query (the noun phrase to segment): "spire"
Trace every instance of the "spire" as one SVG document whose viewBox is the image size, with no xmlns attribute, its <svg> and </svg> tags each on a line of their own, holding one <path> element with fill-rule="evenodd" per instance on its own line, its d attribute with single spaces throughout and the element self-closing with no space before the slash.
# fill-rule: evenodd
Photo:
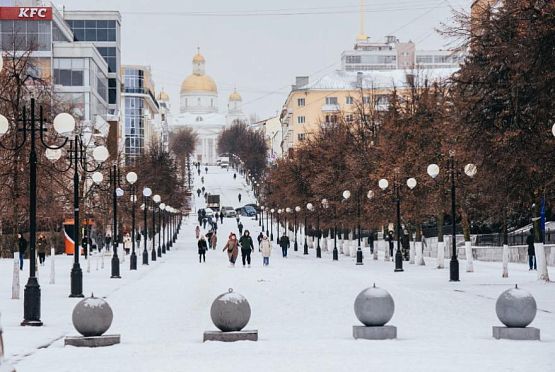
<svg viewBox="0 0 555 372">
<path fill-rule="evenodd" d="M 368 38 L 364 31 L 364 25 L 365 19 L 364 14 L 365 16 L 365 0 L 360 0 L 360 28 L 359 33 L 357 36 L 357 41 L 366 41 Z"/>
</svg>

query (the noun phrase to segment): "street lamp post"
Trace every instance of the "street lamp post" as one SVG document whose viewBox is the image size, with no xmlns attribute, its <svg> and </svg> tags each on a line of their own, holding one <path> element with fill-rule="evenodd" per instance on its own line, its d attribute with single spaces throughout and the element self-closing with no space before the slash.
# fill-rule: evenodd
<svg viewBox="0 0 555 372">
<path fill-rule="evenodd" d="M 317 241 L 316 256 L 317 258 L 321 258 L 320 238 L 320 218 L 319 214 L 316 210 L 316 209 L 312 203 L 308 203 L 307 205 L 307 209 L 312 212 L 316 211 L 317 223 L 317 233 L 316 231 L 317 237 Z"/>
<path fill-rule="evenodd" d="M 356 265 L 363 265 L 363 254 L 361 244 L 361 234 L 362 236 L 361 229 L 361 191 L 359 187 L 356 194 L 357 216 L 357 225 L 358 235 L 357 233 L 358 240 L 358 244 L 356 261 Z M 343 195 L 344 200 L 348 200 L 351 196 L 351 192 L 349 190 L 345 190 L 342 195 Z M 373 191 L 368 191 L 368 198 L 371 199 L 373 195 Z"/>
<path fill-rule="evenodd" d="M 166 231 L 166 209 L 167 207 L 165 203 L 161 203 L 160 206 L 159 218 L 160 220 L 160 233 L 159 233 L 162 237 L 162 247 L 160 251 L 160 244 L 159 247 L 159 256 L 160 258 L 162 253 L 166 253 L 167 240 Z"/>
<path fill-rule="evenodd" d="M 136 244 L 136 236 L 135 213 L 135 209 L 137 198 L 135 194 L 136 190 L 135 189 L 135 184 L 138 178 L 137 174 L 134 172 L 130 172 L 126 175 L 126 179 L 131 186 L 131 192 L 132 214 L 132 251 L 130 259 L 130 270 L 137 270 L 137 258 L 135 250 Z"/>
<path fill-rule="evenodd" d="M 336 244 L 336 232 L 335 219 L 336 221 L 335 214 L 335 207 L 332 209 L 334 210 L 333 215 L 334 225 L 333 229 L 334 241 L 334 247 L 332 253 L 332 260 L 337 261 L 338 261 L 338 252 Z M 322 205 L 325 210 L 329 209 L 330 205 L 329 206 L 329 202 L 326 198 L 322 200 Z"/>
<path fill-rule="evenodd" d="M 144 233 L 143 235 L 144 245 L 143 243 L 144 248 L 142 256 L 143 258 L 143 265 L 148 265 L 148 253 L 147 249 L 148 237 L 147 210 L 148 212 L 148 199 L 152 194 L 152 190 L 148 187 L 143 188 L 143 229 Z"/>
<path fill-rule="evenodd" d="M 161 203 L 161 199 L 160 195 L 157 194 L 153 196 L 153 201 L 154 201 L 153 205 L 152 214 L 152 222 L 153 240 L 153 244 L 151 254 L 151 261 L 155 261 L 157 260 L 156 239 L 156 206 Z M 160 237 L 160 232 L 158 232 L 158 233 Z M 161 255 L 161 250 L 160 252 L 160 257 Z"/>
<path fill-rule="evenodd" d="M 282 211 L 282 209 L 278 209 L 277 212 L 278 213 L 277 218 L 277 242 L 279 242 L 280 238 L 280 232 L 279 234 L 280 224 L 280 218 Z"/>
<path fill-rule="evenodd" d="M 450 281 L 459 281 L 459 264 L 457 255 L 456 240 L 456 178 L 457 174 L 455 164 L 454 152 L 452 150 L 449 154 L 448 170 L 451 182 L 451 204 L 452 226 L 452 253 L 450 263 Z M 464 173 L 471 178 L 475 176 L 477 172 L 476 164 L 470 163 L 464 167 Z M 440 174 L 440 167 L 436 164 L 430 164 L 427 169 L 427 173 L 434 179 Z"/>
<path fill-rule="evenodd" d="M 57 133 L 66 137 L 60 146 L 50 146 L 45 142 L 44 133 L 47 130 L 44 125 L 43 110 L 41 106 L 39 110 L 38 129 L 35 110 L 35 99 L 31 97 L 30 108 L 30 120 L 27 119 L 27 111 L 24 107 L 21 118 L 12 119 L 16 124 L 16 130 L 23 133 L 23 138 L 21 143 L 17 144 L 12 148 L 0 144 L 2 148 L 12 151 L 18 151 L 22 149 L 28 139 L 30 140 L 29 167 L 29 225 L 30 271 L 28 281 L 25 287 L 24 294 L 24 319 L 21 324 L 23 326 L 42 326 L 42 321 L 40 320 L 41 310 L 41 292 L 40 287 L 36 273 L 36 218 L 37 202 L 36 198 L 37 190 L 37 166 L 36 137 L 38 131 L 41 143 L 47 149 L 56 151 L 61 149 L 68 141 L 66 135 L 73 131 L 75 126 L 75 120 L 68 114 L 59 114 L 54 120 L 54 128 Z M 10 121 L 4 116 L 0 114 L 0 137 L 6 134 L 10 129 Z M 2 62 L 0 64 L 0 72 L 2 68 Z M 21 128 L 18 127 L 20 122 L 22 123 Z M 0 63 L 2 60 L 0 55 Z M 27 134 L 29 131 L 29 139 Z"/>
<path fill-rule="evenodd" d="M 262 232 L 265 232 L 264 223 L 264 214 L 265 206 L 261 206 L 261 215 L 260 224 L 262 228 Z"/>
<path fill-rule="evenodd" d="M 294 210 L 295 211 L 294 218 L 295 221 L 294 226 L 295 239 L 294 242 L 294 251 L 298 251 L 297 233 L 298 233 L 297 215 L 301 210 L 300 206 L 296 206 Z"/>
<path fill-rule="evenodd" d="M 288 207 L 285 210 L 286 214 L 287 213 L 285 216 L 285 224 L 284 226 L 286 235 L 289 236 L 290 223 L 290 219 L 289 221 L 289 225 L 288 227 L 288 222 L 287 215 L 288 214 L 292 213 L 292 209 Z"/>
<path fill-rule="evenodd" d="M 113 254 L 111 262 L 111 278 L 121 278 L 120 273 L 120 263 L 118 255 L 119 235 L 117 219 L 117 198 L 123 196 L 124 192 L 119 186 L 119 180 L 120 176 L 118 167 L 114 164 L 110 172 L 110 180 L 113 190 L 113 240 Z"/>
<path fill-rule="evenodd" d="M 397 245 L 397 249 L 395 255 L 395 272 L 403 272 L 403 258 L 400 247 L 401 231 L 400 201 L 400 188 L 401 186 L 396 177 L 393 183 L 393 190 L 395 199 L 397 220 L 396 223 Z M 417 184 L 416 178 L 409 178 L 407 181 L 407 185 L 411 190 L 415 188 Z M 381 179 L 378 184 L 380 188 L 384 191 L 388 188 L 389 182 L 385 179 Z M 369 193 L 369 198 L 374 195 Z"/>
<path fill-rule="evenodd" d="M 307 221 L 308 211 L 312 208 L 312 204 L 311 203 L 307 203 L 306 206 L 306 210 L 304 218 L 304 246 L 303 255 L 307 255 L 309 254 L 308 250 L 307 235 Z"/>
<path fill-rule="evenodd" d="M 270 241 L 273 241 L 273 214 L 275 211 L 276 210 L 272 208 L 270 211 Z"/>
</svg>

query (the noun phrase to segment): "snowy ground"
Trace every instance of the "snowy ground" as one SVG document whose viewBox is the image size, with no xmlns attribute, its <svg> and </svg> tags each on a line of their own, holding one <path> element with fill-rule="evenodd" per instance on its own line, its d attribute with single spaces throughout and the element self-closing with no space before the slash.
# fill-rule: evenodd
<svg viewBox="0 0 555 372">
<path fill-rule="evenodd" d="M 501 279 L 500 263 L 475 262 L 475 273 L 461 272 L 461 283 L 448 283 L 448 270 L 436 270 L 430 260 L 427 266 L 405 265 L 405 273 L 393 273 L 393 262 L 373 261 L 367 253 L 364 266 L 355 266 L 352 257 L 340 256 L 340 262 L 332 262 L 330 252 L 323 252 L 323 259 L 316 259 L 314 249 L 308 257 L 291 250 L 289 258 L 283 260 L 275 246 L 269 267 L 263 268 L 260 253 L 255 252 L 252 268 L 228 267 L 226 254 L 220 250 L 229 231 L 237 231 L 234 219 L 226 219 L 220 227 L 219 250 L 208 252 L 206 264 L 199 264 L 194 233 L 196 220 L 193 216 L 186 223 L 174 249 L 160 260 L 133 273 L 128 270 L 129 260 L 122 264 L 122 280 L 110 279 L 108 259 L 104 268 L 96 270 L 96 260 L 92 260 L 91 273 L 84 272 L 84 292 L 107 298 L 115 313 L 114 321 L 109 333 L 121 333 L 123 343 L 113 347 L 90 349 L 63 346 L 63 336 L 77 334 L 71 323 L 71 311 L 77 300 L 68 298 L 71 257 L 57 257 L 57 281 L 55 285 L 48 284 L 48 270 L 41 270 L 43 328 L 21 327 L 23 300 L 11 300 L 12 261 L 0 260 L 0 305 L 8 360 L 20 371 L 261 371 L 369 371 L 555 371 L 555 284 L 538 282 L 524 265 L 511 264 L 509 279 Z M 493 340 L 490 327 L 500 324 L 495 315 L 495 301 L 498 295 L 515 283 L 535 294 L 539 309 L 532 326 L 541 328 L 541 342 Z M 209 309 L 214 298 L 231 287 L 246 296 L 252 307 L 252 317 L 247 329 L 259 329 L 259 342 L 202 343 L 203 331 L 215 329 L 210 320 Z M 387 341 L 354 341 L 351 326 L 359 324 L 353 312 L 353 302 L 358 293 L 373 283 L 388 290 L 395 299 L 396 311 L 390 323 L 398 327 L 398 339 Z M 252 201 L 241 179 L 233 180 L 232 173 L 213 167 L 205 177 L 207 191 L 222 195 L 222 204 L 238 207 L 237 194 L 242 192 L 243 204 Z M 243 218 L 243 224 L 256 236 L 260 230 L 256 221 Z"/>
</svg>

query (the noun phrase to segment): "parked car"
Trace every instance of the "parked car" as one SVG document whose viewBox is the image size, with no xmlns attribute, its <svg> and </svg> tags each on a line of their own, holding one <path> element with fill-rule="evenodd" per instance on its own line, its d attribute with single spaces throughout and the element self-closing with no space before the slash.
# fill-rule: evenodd
<svg viewBox="0 0 555 372">
<path fill-rule="evenodd" d="M 222 212 L 225 218 L 226 217 L 236 217 L 237 212 L 236 212 L 234 208 L 230 206 L 226 206 L 222 207 Z"/>
<path fill-rule="evenodd" d="M 256 215 L 256 211 L 253 207 L 246 205 L 248 206 L 246 206 L 239 208 L 236 209 L 236 212 L 241 215 L 244 216 L 252 217 Z"/>
<path fill-rule="evenodd" d="M 258 212 L 262 211 L 261 210 L 260 206 L 259 206 L 254 203 L 250 203 L 252 204 L 247 204 L 244 206 L 249 206 L 253 208 Z"/>
</svg>

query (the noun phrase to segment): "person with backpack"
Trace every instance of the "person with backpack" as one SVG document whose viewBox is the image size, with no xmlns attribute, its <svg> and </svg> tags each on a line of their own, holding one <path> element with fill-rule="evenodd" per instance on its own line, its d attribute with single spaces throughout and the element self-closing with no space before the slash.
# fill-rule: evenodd
<svg viewBox="0 0 555 372">
<path fill-rule="evenodd" d="M 262 253 L 263 261 L 263 266 L 268 266 L 269 264 L 269 259 L 271 254 L 272 246 L 270 241 L 266 235 L 262 233 L 261 232 L 262 237 L 261 239 L 260 248 Z"/>
<path fill-rule="evenodd" d="M 23 269 L 24 258 L 27 247 L 28 242 L 27 241 L 22 235 L 23 234 L 18 234 L 18 248 L 19 254 L 20 270 L 24 270 Z"/>
<path fill-rule="evenodd" d="M 254 249 L 254 246 L 252 238 L 251 239 L 249 230 L 245 230 L 245 231 L 242 237 L 240 238 L 239 243 L 241 247 L 241 250 L 243 266 L 244 268 L 247 263 L 249 268 L 250 267 L 251 261 L 251 253 Z"/>
<path fill-rule="evenodd" d="M 205 255 L 208 248 L 206 240 L 204 236 L 200 236 L 200 238 L 198 241 L 198 249 L 199 259 L 199 263 L 205 262 Z"/>
<path fill-rule="evenodd" d="M 288 249 L 290 245 L 290 240 L 286 234 L 286 232 L 283 232 L 283 234 L 279 241 L 279 244 L 282 249 L 282 254 L 286 259 L 287 255 Z"/>
<path fill-rule="evenodd" d="M 234 233 L 230 233 L 228 240 L 225 246 L 224 245 L 223 251 L 227 251 L 228 256 L 230 264 L 230 267 L 234 267 L 238 254 L 238 242 L 235 234 Z"/>
</svg>

